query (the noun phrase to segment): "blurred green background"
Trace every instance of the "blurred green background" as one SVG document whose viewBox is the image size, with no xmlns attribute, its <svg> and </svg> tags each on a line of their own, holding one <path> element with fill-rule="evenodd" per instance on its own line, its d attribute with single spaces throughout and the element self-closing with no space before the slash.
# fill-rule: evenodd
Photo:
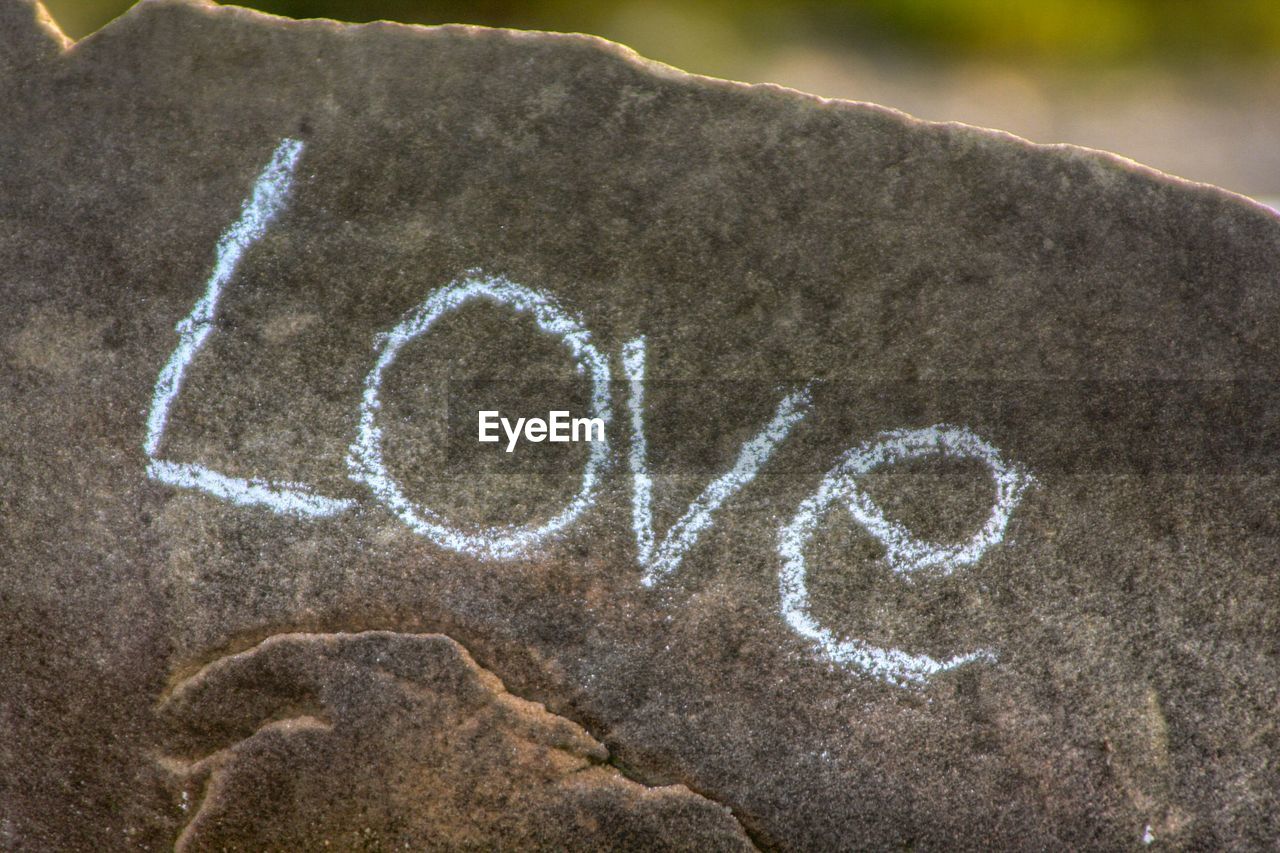
<svg viewBox="0 0 1280 853">
<path fill-rule="evenodd" d="M 578 0 L 482 0 L 473 4 L 448 0 L 245 0 L 242 4 L 278 15 L 361 21 L 381 19 L 423 24 L 456 23 L 594 33 L 629 45 L 645 55 L 691 71 L 753 82 L 775 82 L 826 96 L 881 102 L 926 119 L 959 121 L 1004 129 L 1040 142 L 1069 142 L 1111 150 L 1170 172 L 1262 198 L 1280 198 L 1280 0 L 777 0 Z M 126 10 L 132 0 L 44 0 L 47 9 L 72 38 L 84 37 Z"/>
</svg>

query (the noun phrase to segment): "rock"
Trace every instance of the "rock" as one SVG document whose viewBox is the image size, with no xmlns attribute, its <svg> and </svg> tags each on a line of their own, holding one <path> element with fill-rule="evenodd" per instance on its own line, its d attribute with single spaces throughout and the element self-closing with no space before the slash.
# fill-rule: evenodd
<svg viewBox="0 0 1280 853">
<path fill-rule="evenodd" d="M 165 758 L 162 762 L 185 786 L 181 802 L 190 817 L 175 846 L 179 849 L 320 849 L 405 849 L 430 844 L 451 849 L 501 846 L 594 850 L 640 845 L 646 848 L 752 849 L 730 812 L 678 786 L 653 790 L 628 780 L 607 764 L 608 752 L 579 726 L 505 692 L 499 679 L 481 669 L 457 643 L 443 636 L 368 632 L 359 634 L 278 634 L 247 650 L 219 658 L 173 685 L 161 702 L 172 731 L 170 742 L 188 759 Z"/>
<path fill-rule="evenodd" d="M 887 109 L 684 75 L 595 38 L 473 29 L 293 22 L 192 2 L 149 2 L 70 48 L 30 2 L 0 9 L 0 429 L 1 696 L 0 839 L 12 849 L 259 849 L 489 846 L 730 848 L 1263 847 L 1280 836 L 1280 650 L 1276 452 L 1280 227 L 1263 207 L 1093 151 L 1033 145 L 996 132 L 919 122 Z M 602 418 L 608 442 L 477 442 L 477 411 Z"/>
</svg>

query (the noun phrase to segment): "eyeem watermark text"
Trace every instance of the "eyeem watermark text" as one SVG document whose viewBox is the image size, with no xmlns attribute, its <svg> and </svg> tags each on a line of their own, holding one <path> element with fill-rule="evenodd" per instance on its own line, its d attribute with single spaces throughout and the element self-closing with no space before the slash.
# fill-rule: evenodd
<svg viewBox="0 0 1280 853">
<path fill-rule="evenodd" d="M 544 441 L 557 442 L 603 441 L 605 424 L 603 418 L 571 418 L 568 410 L 549 410 L 547 418 L 517 418 L 514 424 L 496 410 L 483 410 L 478 412 L 478 441 L 492 443 L 501 441 L 497 431 L 500 425 L 507 439 L 506 452 L 511 453 L 520 439 L 535 443 Z"/>
</svg>

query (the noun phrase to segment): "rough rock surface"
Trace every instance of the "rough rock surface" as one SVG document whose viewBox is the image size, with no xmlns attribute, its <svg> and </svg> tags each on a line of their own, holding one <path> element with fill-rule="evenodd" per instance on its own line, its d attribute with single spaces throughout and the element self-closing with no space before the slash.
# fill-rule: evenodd
<svg viewBox="0 0 1280 853">
<path fill-rule="evenodd" d="M 1038 147 L 995 132 L 917 122 L 890 110 L 687 76 L 590 37 L 283 20 L 191 2 L 146 2 L 98 34 L 68 46 L 29 0 L 0 4 L 0 846 L 15 849 L 278 849 L 506 846 L 736 849 L 1262 847 L 1280 838 L 1280 417 L 1280 226 L 1263 208 L 1093 151 Z M 586 411 L 600 364 L 608 367 L 609 447 L 585 502 L 572 503 L 595 444 L 480 445 L 473 412 Z M 481 299 L 443 312 L 427 333 L 394 335 L 432 293 L 483 283 L 556 300 L 519 311 Z M 658 555 L 647 562 L 635 531 L 635 371 L 638 337 L 646 340 L 642 407 Z M 577 507 L 554 534 L 497 548 L 503 524 L 551 525 Z M 698 502 L 715 508 L 681 551 L 666 534 Z M 600 355 L 583 376 L 538 319 Z M 797 409 L 772 441 L 749 445 L 789 393 Z M 380 487 L 362 438 L 375 442 L 402 501 Z M 331 512 L 276 511 L 302 490 L 305 483 Z M 926 436 L 914 458 L 873 453 Z M 703 491 L 753 459 L 735 489 Z"/>
<path fill-rule="evenodd" d="M 591 850 L 625 847 L 703 849 L 752 849 L 728 810 L 677 786 L 651 789 L 628 780 L 607 764 L 608 752 L 579 726 L 505 692 L 500 680 L 480 669 L 457 643 L 443 636 L 369 632 L 358 634 L 278 634 L 247 650 L 219 658 L 174 685 L 161 702 L 175 756 L 161 760 L 186 785 L 180 801 L 192 813 L 175 846 L 179 849 L 415 849 L 425 841 L 448 848 L 501 846 Z"/>
</svg>

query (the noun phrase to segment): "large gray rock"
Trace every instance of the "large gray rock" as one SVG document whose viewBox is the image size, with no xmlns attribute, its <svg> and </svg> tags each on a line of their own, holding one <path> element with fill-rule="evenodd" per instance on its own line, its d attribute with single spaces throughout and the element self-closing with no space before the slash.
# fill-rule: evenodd
<svg viewBox="0 0 1280 853">
<path fill-rule="evenodd" d="M 492 846 L 725 848 L 1262 847 L 1280 838 L 1280 500 L 1277 496 L 1280 226 L 1263 208 L 1093 151 L 1039 147 L 995 132 L 917 122 L 891 110 L 688 76 L 591 37 L 288 21 L 190 2 L 150 2 L 70 48 L 28 0 L 0 6 L 0 678 L 0 839 L 12 849 L 276 849 Z M 477 410 L 531 417 L 555 408 L 610 417 L 606 444 L 479 444 Z"/>
</svg>

